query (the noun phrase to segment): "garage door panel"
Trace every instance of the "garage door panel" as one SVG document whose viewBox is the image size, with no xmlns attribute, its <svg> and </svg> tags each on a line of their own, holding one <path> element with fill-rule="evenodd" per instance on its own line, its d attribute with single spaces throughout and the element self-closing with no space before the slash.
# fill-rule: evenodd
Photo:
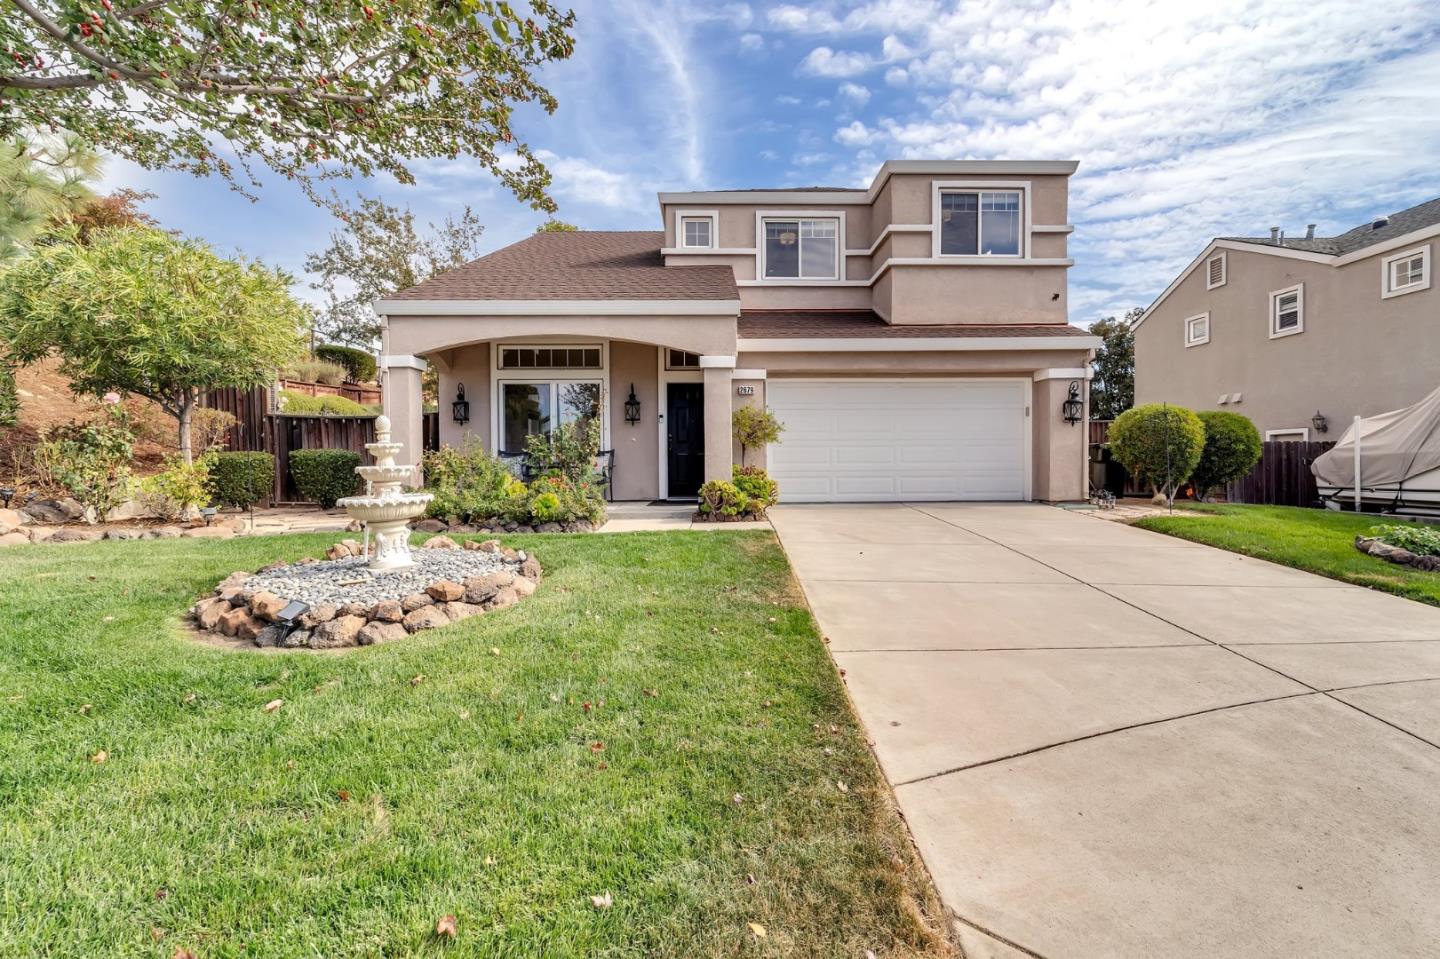
<svg viewBox="0 0 1440 959">
<path fill-rule="evenodd" d="M 929 381 L 883 380 L 795 381 L 776 379 L 767 384 L 767 403 L 786 427 L 779 444 L 769 448 L 769 465 L 787 501 L 876 501 L 906 499 L 1023 499 L 1027 436 L 1025 381 Z"/>
</svg>

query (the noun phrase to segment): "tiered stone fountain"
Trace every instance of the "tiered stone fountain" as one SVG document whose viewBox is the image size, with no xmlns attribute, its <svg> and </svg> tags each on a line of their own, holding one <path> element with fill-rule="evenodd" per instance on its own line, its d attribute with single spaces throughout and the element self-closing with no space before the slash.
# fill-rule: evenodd
<svg viewBox="0 0 1440 959">
<path fill-rule="evenodd" d="M 368 561 L 368 568 L 376 572 L 403 569 L 414 565 L 410 544 L 409 521 L 423 513 L 433 494 L 403 491 L 403 483 L 412 476 L 413 464 L 396 464 L 395 458 L 404 445 L 390 441 L 390 420 L 384 414 L 375 420 L 376 442 L 364 445 L 376 461 L 374 465 L 361 465 L 355 470 L 369 485 L 366 495 L 341 498 L 337 503 L 352 517 L 364 523 L 375 540 Z"/>
</svg>

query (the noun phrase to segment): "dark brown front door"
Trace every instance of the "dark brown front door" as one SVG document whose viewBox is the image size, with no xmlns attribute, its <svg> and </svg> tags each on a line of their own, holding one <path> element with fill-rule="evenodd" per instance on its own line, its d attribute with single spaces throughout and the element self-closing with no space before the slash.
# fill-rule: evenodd
<svg viewBox="0 0 1440 959">
<path fill-rule="evenodd" d="M 689 498 L 697 496 L 704 474 L 704 447 L 703 383 L 669 383 L 668 387 L 666 415 L 668 448 L 668 479 L 666 495 L 671 498 Z"/>
</svg>

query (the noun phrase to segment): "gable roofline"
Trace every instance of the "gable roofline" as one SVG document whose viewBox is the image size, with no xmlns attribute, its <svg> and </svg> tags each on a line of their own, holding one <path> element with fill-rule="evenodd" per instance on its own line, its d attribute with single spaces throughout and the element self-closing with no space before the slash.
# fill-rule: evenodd
<svg viewBox="0 0 1440 959">
<path fill-rule="evenodd" d="M 1343 255 L 1319 253 L 1276 246 L 1262 240 L 1215 239 L 1175 278 L 1136 321 L 1131 328 L 1138 329 L 1149 317 L 1197 267 L 1219 250 L 1233 250 L 1316 262 L 1338 267 L 1387 253 L 1436 236 L 1440 236 L 1440 222 Z"/>
<path fill-rule="evenodd" d="M 808 188 L 765 190 L 732 190 L 685 192 L 659 192 L 658 197 L 660 205 L 701 203 L 736 204 L 792 203 L 860 205 L 873 203 L 891 175 L 904 174 L 961 176 L 966 175 L 1036 175 L 1071 176 L 1079 166 L 1077 161 L 944 160 L 892 160 L 884 162 L 868 189 L 820 189 Z"/>
</svg>

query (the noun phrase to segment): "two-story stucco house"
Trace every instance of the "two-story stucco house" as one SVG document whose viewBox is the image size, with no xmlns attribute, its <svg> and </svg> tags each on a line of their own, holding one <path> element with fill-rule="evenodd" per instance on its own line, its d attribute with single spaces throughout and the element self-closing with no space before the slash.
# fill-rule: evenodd
<svg viewBox="0 0 1440 959">
<path fill-rule="evenodd" d="M 1135 324 L 1136 403 L 1167 402 L 1197 409 L 1227 409 L 1247 415 L 1269 440 L 1318 440 L 1337 437 L 1353 419 L 1409 406 L 1440 386 L 1440 292 L 1432 283 L 1433 258 L 1440 241 L 1440 198 L 1370 222 L 1335 237 L 1314 237 L 1312 225 L 1304 238 L 1285 238 L 1276 228 L 1268 238 L 1216 238 L 1162 293 Z"/>
<path fill-rule="evenodd" d="M 659 231 L 540 233 L 381 301 L 388 405 L 400 439 L 417 449 L 421 436 L 420 374 L 426 360 L 439 370 L 441 442 L 455 446 L 474 438 L 496 452 L 522 449 L 526 435 L 575 418 L 599 415 L 605 448 L 613 449 L 615 499 L 692 498 L 703 480 L 729 477 L 736 455 L 729 419 L 739 404 L 765 404 L 785 425 L 783 439 L 750 461 L 768 466 L 787 501 L 981 500 L 1067 500 L 1085 496 L 1085 430 L 1061 412 L 1074 382 L 1081 398 L 1095 338 L 1067 324 L 1067 193 L 1074 162 L 891 161 L 868 187 L 743 190 L 659 194 Z M 471 413 L 457 423 L 451 403 L 463 391 Z"/>
</svg>

